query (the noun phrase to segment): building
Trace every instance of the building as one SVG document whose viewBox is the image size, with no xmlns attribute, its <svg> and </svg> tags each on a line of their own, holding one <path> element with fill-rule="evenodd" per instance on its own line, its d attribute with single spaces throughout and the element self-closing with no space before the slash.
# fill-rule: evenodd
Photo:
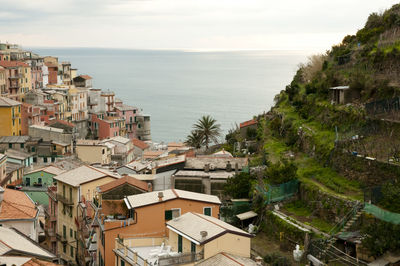
<svg viewBox="0 0 400 266">
<path fill-rule="evenodd" d="M 32 165 L 33 164 L 33 160 L 34 156 L 33 154 L 20 150 L 8 149 L 4 152 L 7 156 L 7 161 L 12 163 L 19 164 L 23 165 L 24 167 L 28 167 Z"/>
<path fill-rule="evenodd" d="M 101 140 L 118 136 L 124 137 L 126 134 L 125 119 L 118 117 L 108 116 L 104 114 L 91 114 L 90 122 L 89 123 L 89 127 L 92 133 L 92 138 L 97 138 Z"/>
<path fill-rule="evenodd" d="M 69 62 L 61 62 L 60 67 L 59 67 L 61 75 L 62 83 L 66 85 L 72 85 L 71 70 L 71 63 Z"/>
<path fill-rule="evenodd" d="M 126 130 L 127 136 L 130 140 L 136 137 L 136 129 L 137 125 L 135 121 L 135 117 L 138 112 L 138 108 L 122 104 L 120 105 L 116 105 L 115 108 L 115 112 L 118 114 L 116 115 L 125 119 Z"/>
<path fill-rule="evenodd" d="M 331 99 L 332 103 L 339 104 L 345 104 L 353 102 L 355 100 L 360 98 L 360 93 L 358 90 L 350 88 L 350 86 L 339 86 L 335 87 L 331 87 L 330 90 Z"/>
<path fill-rule="evenodd" d="M 133 138 L 132 141 L 134 149 L 133 153 L 136 158 L 143 158 L 144 152 L 149 149 L 149 145 L 145 143 L 145 142 L 135 138 Z"/>
<path fill-rule="evenodd" d="M 78 158 L 84 162 L 91 164 L 110 164 L 112 155 L 113 154 L 115 145 L 111 143 L 106 142 L 106 143 L 102 142 L 99 140 L 77 140 L 75 150 Z"/>
<path fill-rule="evenodd" d="M 101 97 L 101 93 L 102 93 L 100 89 L 94 89 L 92 88 L 88 90 L 88 107 L 89 113 L 94 114 L 98 114 L 103 113 L 103 115 L 106 111 L 105 97 Z"/>
<path fill-rule="evenodd" d="M 234 158 L 223 156 L 198 156 L 196 157 L 186 157 L 186 162 L 183 170 L 177 171 L 172 177 L 172 187 L 179 189 L 187 190 L 202 193 L 217 195 L 223 198 L 223 188 L 228 178 L 232 177 L 236 173 L 246 168 L 248 164 L 248 158 Z"/>
<path fill-rule="evenodd" d="M 40 107 L 25 103 L 22 103 L 21 114 L 21 135 L 28 135 L 29 133 L 29 126 L 34 125 L 40 125 L 42 124 L 40 114 Z"/>
<path fill-rule="evenodd" d="M 32 200 L 27 196 L 24 192 L 11 189 L 5 189 L 0 188 L 0 223 L 2 228 L 5 227 L 9 228 L 11 227 L 15 228 L 28 237 L 37 242 L 38 240 L 39 224 L 38 217 L 39 211 Z"/>
<path fill-rule="evenodd" d="M 28 140 L 29 142 L 30 137 L 28 136 L 2 136 L 4 137 L 0 137 L 0 151 L 4 151 L 3 152 L 8 149 L 12 149 L 26 151 Z"/>
<path fill-rule="evenodd" d="M 251 235 L 244 231 L 220 220 L 217 218 L 193 212 L 188 212 L 176 219 L 166 222 L 166 226 L 168 230 L 168 236 L 162 243 L 168 242 L 168 246 L 165 250 L 163 244 L 158 247 L 153 245 L 153 250 L 147 252 L 151 247 L 151 243 L 147 241 L 147 247 L 143 244 L 132 245 L 127 238 L 120 241 L 116 240 L 116 248 L 113 250 L 117 258 L 115 265 L 138 265 L 139 260 L 146 260 L 147 263 L 154 263 L 156 260 L 159 265 L 178 265 L 178 264 L 191 265 L 258 265 L 250 259 L 251 243 Z"/>
<path fill-rule="evenodd" d="M 26 257 L 38 259 L 43 260 L 47 263 L 57 260 L 56 256 L 43 248 L 39 246 L 39 244 L 33 241 L 27 237 L 18 230 L 13 228 L 0 227 L 0 260 L 3 264 L 5 260 L 10 261 L 15 264 L 22 258 Z M 18 257 L 18 260 L 13 258 Z M 34 264 L 27 264 L 30 265 L 36 265 Z M 12 264 L 6 264 L 9 265 L 14 265 Z M 20 265 L 25 265 L 21 263 Z"/>
<path fill-rule="evenodd" d="M 254 119 L 253 119 L 240 123 L 240 133 L 241 137 L 245 139 L 248 138 L 248 132 L 251 130 L 256 130 L 258 126 L 258 121 Z"/>
<path fill-rule="evenodd" d="M 0 66 L 6 69 L 7 89 L 8 97 L 15 100 L 23 101 L 24 94 L 32 89 L 31 76 L 31 69 L 29 65 L 25 63 L 18 61 L 0 61 Z"/>
<path fill-rule="evenodd" d="M 81 75 L 74 78 L 73 79 L 73 84 L 77 87 L 92 88 L 92 77 L 91 77 L 87 75 Z"/>
<path fill-rule="evenodd" d="M 0 185 L 2 187 L 11 185 L 12 186 L 18 185 L 22 184 L 22 179 L 24 172 L 24 165 L 18 163 L 14 163 L 7 161 L 6 162 L 6 175 L 5 179 L 1 180 Z"/>
<path fill-rule="evenodd" d="M 111 160 L 116 162 L 120 165 L 123 165 L 133 160 L 134 158 L 134 149 L 133 144 L 131 140 L 127 138 L 119 136 L 118 136 L 107 139 L 103 139 L 102 143 L 110 143 L 114 145 L 115 146 L 114 151 L 114 152 L 111 156 Z"/>
<path fill-rule="evenodd" d="M 46 237 L 45 244 L 48 250 L 50 250 L 54 254 L 58 255 L 57 242 L 57 232 L 58 234 L 57 227 L 58 209 L 57 190 L 57 186 L 49 186 L 47 189 L 48 201 L 47 208 L 44 208 L 45 212 L 45 235 Z"/>
<path fill-rule="evenodd" d="M 127 237 L 131 238 L 132 246 L 135 242 L 139 243 L 146 239 L 151 242 L 152 238 L 162 239 L 168 235 L 165 223 L 188 212 L 204 213 L 218 218 L 221 201 L 215 196 L 208 195 L 179 190 L 168 189 L 163 191 L 143 193 L 129 196 L 121 202 L 117 204 L 112 213 L 118 213 L 121 216 L 107 216 L 111 213 L 104 213 L 106 218 L 98 218 L 99 227 L 96 230 L 96 234 L 101 240 L 97 242 L 98 250 L 98 265 L 113 265 L 115 262 L 115 257 L 112 250 L 115 244 L 115 239 L 118 235 L 121 238 Z M 108 203 L 103 199 L 100 203 L 103 209 Z"/>
<path fill-rule="evenodd" d="M 0 97 L 0 136 L 21 136 L 21 103 L 17 101 L 4 97 Z"/>
<path fill-rule="evenodd" d="M 38 55 L 31 52 L 27 52 L 27 54 L 24 59 L 25 63 L 26 63 L 30 66 L 31 72 L 31 84 L 32 82 L 31 88 L 34 89 L 38 89 L 43 87 L 43 71 L 44 59 Z"/>
<path fill-rule="evenodd" d="M 117 179 L 121 176 L 109 172 L 84 165 L 53 177 L 53 179 L 57 181 L 57 192 L 56 196 L 58 205 L 57 222 L 57 234 L 58 240 L 57 249 L 61 259 L 65 262 L 75 263 L 78 246 L 80 242 L 76 240 L 79 235 L 78 230 L 82 230 L 79 226 L 77 215 L 80 203 L 92 200 L 95 196 L 97 187 Z"/>
<path fill-rule="evenodd" d="M 8 95 L 7 83 L 6 74 L 6 69 L 4 67 L 0 66 L 0 96 L 3 97 L 7 97 Z"/>
<path fill-rule="evenodd" d="M 0 184 L 4 179 L 5 181 L 6 175 L 6 166 L 7 156 L 3 154 L 0 154 Z"/>
<path fill-rule="evenodd" d="M 79 88 L 71 87 L 68 92 L 68 99 L 69 105 L 68 107 L 71 114 L 70 117 L 70 122 L 76 125 L 76 132 L 78 137 L 83 139 L 87 137 L 88 131 L 88 124 L 87 126 L 89 116 L 88 115 L 88 108 L 87 104 L 88 98 L 87 99 L 88 94 L 88 90 L 85 88 Z"/>
<path fill-rule="evenodd" d="M 143 141 L 151 141 L 151 130 L 150 115 L 141 114 L 137 114 L 135 117 L 136 129 L 136 138 Z"/>
<path fill-rule="evenodd" d="M 103 100 L 105 104 L 105 111 L 108 112 L 112 112 L 114 111 L 115 103 L 115 93 L 111 91 L 107 90 L 109 91 L 101 91 L 101 97 L 105 100 Z"/>
</svg>

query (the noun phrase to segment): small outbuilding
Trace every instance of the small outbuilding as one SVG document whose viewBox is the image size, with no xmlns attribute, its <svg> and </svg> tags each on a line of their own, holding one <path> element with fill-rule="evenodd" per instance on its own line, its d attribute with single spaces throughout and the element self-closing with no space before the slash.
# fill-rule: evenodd
<svg viewBox="0 0 400 266">
<path fill-rule="evenodd" d="M 350 88 L 350 86 L 338 86 L 336 87 L 331 87 L 330 90 L 331 96 L 331 100 L 333 103 L 340 104 L 345 104 L 350 103 L 356 99 L 360 98 L 360 94 L 358 90 Z"/>
</svg>

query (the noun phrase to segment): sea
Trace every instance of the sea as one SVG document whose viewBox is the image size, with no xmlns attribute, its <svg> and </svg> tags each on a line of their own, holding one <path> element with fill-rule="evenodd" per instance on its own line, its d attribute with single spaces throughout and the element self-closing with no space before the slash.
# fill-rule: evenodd
<svg viewBox="0 0 400 266">
<path fill-rule="evenodd" d="M 78 68 L 78 74 L 87 74 L 93 77 L 93 87 L 113 91 L 125 104 L 135 106 L 141 109 L 143 113 L 151 115 L 151 128 L 153 142 L 164 143 L 175 141 L 185 141 L 186 136 L 190 134 L 193 125 L 204 115 L 210 115 L 217 120 L 221 127 L 223 135 L 243 121 L 250 120 L 256 115 L 269 111 L 274 102 L 274 97 L 290 83 L 300 63 L 304 63 L 311 53 L 304 51 L 192 51 L 109 49 L 94 48 L 29 48 L 34 52 L 42 56 L 57 56 L 60 61 L 70 61 L 73 68 Z"/>
</svg>

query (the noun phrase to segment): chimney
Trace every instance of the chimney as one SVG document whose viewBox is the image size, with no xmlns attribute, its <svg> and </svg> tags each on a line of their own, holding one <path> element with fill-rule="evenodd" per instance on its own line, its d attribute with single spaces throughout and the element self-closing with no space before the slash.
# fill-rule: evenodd
<svg viewBox="0 0 400 266">
<path fill-rule="evenodd" d="M 210 164 L 205 164 L 204 166 L 204 170 L 207 174 L 209 172 L 210 168 Z"/>
<path fill-rule="evenodd" d="M 202 240 L 206 238 L 208 234 L 207 231 L 200 231 L 200 234 L 202 238 Z"/>
<path fill-rule="evenodd" d="M 232 170 L 232 166 L 230 162 L 231 161 L 228 161 L 226 167 L 226 171 L 231 172 Z"/>
<path fill-rule="evenodd" d="M 158 196 L 160 203 L 162 201 L 164 194 L 163 196 L 163 192 L 158 192 Z"/>
</svg>

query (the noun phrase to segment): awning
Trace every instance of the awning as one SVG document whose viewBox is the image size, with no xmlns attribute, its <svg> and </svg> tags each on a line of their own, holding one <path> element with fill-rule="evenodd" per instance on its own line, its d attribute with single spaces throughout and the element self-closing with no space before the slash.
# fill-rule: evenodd
<svg viewBox="0 0 400 266">
<path fill-rule="evenodd" d="M 236 215 L 237 218 L 241 220 L 244 220 L 252 218 L 257 216 L 257 213 L 256 213 L 252 211 L 250 211 Z"/>
</svg>

